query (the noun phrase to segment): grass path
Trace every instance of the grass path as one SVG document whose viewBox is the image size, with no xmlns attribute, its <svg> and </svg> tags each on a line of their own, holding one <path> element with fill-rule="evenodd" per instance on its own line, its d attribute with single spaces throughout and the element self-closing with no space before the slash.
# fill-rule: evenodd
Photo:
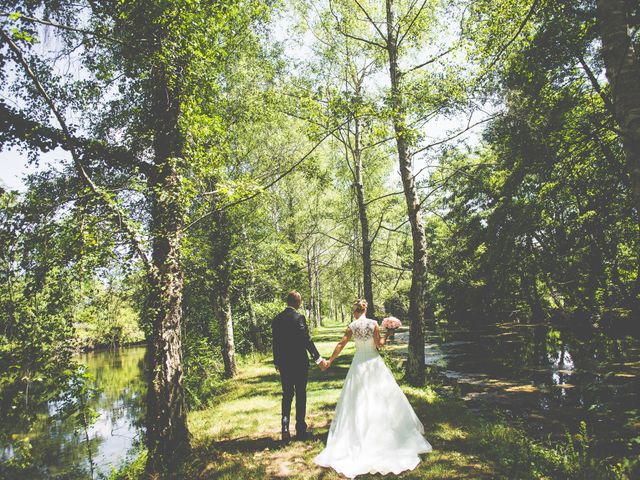
<svg viewBox="0 0 640 480">
<path fill-rule="evenodd" d="M 333 412 L 354 351 L 352 342 L 328 372 L 322 372 L 314 366 L 310 371 L 308 390 L 307 422 L 314 431 L 314 437 L 306 442 L 295 441 L 285 444 L 279 441 L 280 383 L 270 357 L 244 359 L 240 365 L 238 377 L 227 384 L 227 389 L 220 397 L 218 403 L 210 408 L 189 413 L 189 426 L 193 436 L 194 453 L 191 461 L 186 465 L 186 478 L 231 480 L 281 478 L 304 479 L 334 479 L 343 478 L 333 470 L 316 467 L 311 460 L 324 446 Z M 497 466 L 481 456 L 482 442 L 478 432 L 480 425 L 475 416 L 459 401 L 441 398 L 428 387 L 418 389 L 402 385 L 404 391 L 424 425 L 427 437 L 435 451 L 423 456 L 423 460 L 417 469 L 399 476 L 406 479 L 477 479 L 503 477 L 496 470 Z M 321 354 L 327 358 L 344 330 L 344 326 L 323 327 L 314 333 L 313 338 Z M 394 363 L 393 346 L 387 362 Z M 367 475 L 358 478 L 384 478 L 378 475 Z"/>
</svg>

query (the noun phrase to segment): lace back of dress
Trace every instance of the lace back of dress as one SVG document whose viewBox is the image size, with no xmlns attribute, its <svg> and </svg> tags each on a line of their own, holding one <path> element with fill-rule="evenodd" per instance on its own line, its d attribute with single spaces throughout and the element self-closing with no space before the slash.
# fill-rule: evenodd
<svg viewBox="0 0 640 480">
<path fill-rule="evenodd" d="M 359 318 L 351 323 L 349 326 L 353 334 L 353 338 L 356 345 L 356 351 L 370 350 L 375 349 L 373 338 L 376 321 L 366 318 Z"/>
</svg>

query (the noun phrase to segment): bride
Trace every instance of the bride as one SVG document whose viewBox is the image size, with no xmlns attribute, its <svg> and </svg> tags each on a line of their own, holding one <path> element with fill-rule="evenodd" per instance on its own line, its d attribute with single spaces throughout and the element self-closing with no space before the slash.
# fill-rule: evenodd
<svg viewBox="0 0 640 480">
<path fill-rule="evenodd" d="M 368 473 L 395 474 L 415 468 L 420 461 L 418 454 L 432 451 L 432 447 L 423 436 L 424 428 L 398 384 L 376 349 L 384 345 L 391 331 L 382 338 L 377 321 L 366 318 L 367 300 L 359 300 L 354 306 L 354 320 L 349 326 L 328 361 L 329 367 L 351 338 L 355 340 L 356 352 L 345 380 L 330 428 L 326 448 L 313 460 L 318 465 L 332 468 L 349 478 Z"/>
</svg>

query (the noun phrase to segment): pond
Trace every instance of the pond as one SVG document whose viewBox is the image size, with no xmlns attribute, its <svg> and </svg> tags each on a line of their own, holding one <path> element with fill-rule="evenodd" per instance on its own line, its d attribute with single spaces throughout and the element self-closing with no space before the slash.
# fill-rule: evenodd
<svg viewBox="0 0 640 480">
<path fill-rule="evenodd" d="M 462 397 L 473 408 L 484 410 L 490 407 L 518 422 L 531 433 L 544 437 L 565 435 L 567 431 L 575 434 L 581 421 L 586 422 L 588 432 L 593 436 L 593 446 L 599 456 L 616 458 L 640 455 L 640 342 L 636 337 L 624 336 L 613 338 L 597 331 L 559 328 L 544 324 L 529 324 L 510 322 L 474 327 L 458 327 L 442 324 L 429 331 L 426 337 L 425 353 L 427 369 L 446 384 L 455 388 L 455 394 Z M 400 342 L 408 336 L 407 332 L 396 334 Z"/>
<path fill-rule="evenodd" d="M 63 420 L 49 421 L 60 407 L 54 402 L 49 402 L 48 411 L 42 412 L 32 431 L 28 434 L 39 469 L 41 479 L 61 479 L 70 480 L 108 477 L 112 470 L 121 466 L 127 459 L 127 452 L 132 452 L 140 438 L 144 409 L 144 395 L 146 388 L 143 373 L 145 347 L 137 346 L 79 354 L 77 360 L 86 367 L 87 372 L 93 377 L 92 386 L 98 389 L 97 395 L 90 402 L 97 416 L 87 430 L 77 431 Z M 3 457 L 11 453 L 5 451 Z"/>
</svg>

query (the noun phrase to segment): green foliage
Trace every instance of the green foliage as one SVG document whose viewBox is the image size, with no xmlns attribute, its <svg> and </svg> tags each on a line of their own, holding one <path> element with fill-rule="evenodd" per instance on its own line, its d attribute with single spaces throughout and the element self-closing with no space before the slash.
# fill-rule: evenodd
<svg viewBox="0 0 640 480">
<path fill-rule="evenodd" d="M 109 480 L 138 480 L 142 478 L 144 474 L 146 461 L 147 461 L 147 454 L 146 450 L 142 449 L 134 455 L 131 460 L 118 470 L 114 470 L 109 476 Z"/>
<path fill-rule="evenodd" d="M 181 285 L 184 388 L 190 410 L 214 406 L 230 384 L 222 380 L 219 296 L 230 300 L 238 354 L 270 349 L 270 321 L 283 306 L 282 297 L 291 289 L 302 291 L 308 320 L 350 318 L 352 300 L 363 295 L 363 244 L 370 239 L 373 292 L 377 307 L 406 321 L 412 265 L 412 240 L 396 165 L 393 120 L 410 148 L 428 241 L 427 315 L 441 321 L 480 322 L 509 318 L 586 317 L 602 326 L 637 317 L 640 301 L 638 216 L 600 57 L 594 1 L 552 2 L 547 0 L 393 1 L 401 72 L 397 93 L 386 83 L 385 2 L 338 0 L 332 2 L 241 0 L 222 2 L 183 0 L 134 2 L 4 1 L 2 28 L 17 46 L 58 110 L 67 116 L 82 167 L 96 185 L 97 194 L 79 178 L 79 167 L 65 156 L 69 146 L 46 101 L 3 41 L 0 51 L 3 96 L 15 102 L 1 102 L 1 146 L 21 149 L 35 162 L 41 153 L 54 151 L 59 163 L 27 178 L 25 193 L 0 192 L 0 438 L 17 452 L 2 468 L 28 475 L 38 458 L 28 437 L 10 437 L 40 421 L 47 402 L 65 400 L 70 430 L 86 429 L 92 415 L 77 402 L 93 395 L 72 357 L 75 348 L 135 343 L 152 334 L 151 277 L 139 258 L 155 251 L 158 270 L 175 265 L 173 280 Z M 560 444 L 542 446 L 511 427 L 492 425 L 482 434 L 485 449 L 517 478 L 623 475 L 638 465 L 623 459 L 609 472 L 595 458 L 586 430 Z M 498 111 L 473 147 L 437 138 L 447 121 L 480 106 Z M 304 60 L 293 59 L 274 31 L 291 23 L 292 33 L 305 36 Z M 364 238 L 357 203 L 356 152 L 362 164 L 370 238 Z M 125 468 L 118 478 L 135 478 L 145 460 Z M 179 256 L 164 258 L 157 252 L 173 241 Z M 70 27 L 41 26 L 30 17 Z M 163 140 L 176 147 L 164 153 Z"/>
<path fill-rule="evenodd" d="M 218 396 L 224 389 L 223 375 L 224 369 L 219 347 L 214 347 L 204 338 L 197 336 L 192 337 L 186 336 L 184 343 L 184 369 L 185 375 L 184 386 L 187 404 L 190 409 L 201 409 L 215 402 Z"/>
<path fill-rule="evenodd" d="M 124 291 L 125 286 L 109 284 L 105 285 L 99 281 L 94 280 L 84 285 L 81 290 L 82 294 L 78 301 L 73 321 L 77 343 L 80 348 L 93 348 L 99 346 L 108 346 L 112 347 L 141 342 L 145 339 L 144 334 L 139 325 L 140 315 L 131 299 L 131 295 Z"/>
<path fill-rule="evenodd" d="M 491 91 L 505 102 L 505 113 L 492 121 L 484 134 L 484 142 L 474 152 L 453 151 L 444 156 L 438 178 L 444 178 L 447 185 L 437 204 L 447 215 L 432 222 L 434 249 L 432 293 L 443 315 L 461 318 L 470 312 L 482 316 L 506 315 L 541 318 L 551 315 L 590 317 L 624 316 L 638 307 L 637 263 L 637 222 L 619 138 L 606 125 L 613 124 L 613 113 L 607 103 L 606 87 L 593 82 L 604 73 L 597 57 L 593 14 L 587 2 L 578 2 L 575 10 L 564 4 L 541 2 L 532 10 L 522 9 L 522 2 L 474 2 L 472 18 L 477 14 L 474 52 L 493 68 L 488 72 L 495 81 Z M 501 57 L 509 31 L 515 33 L 522 26 L 522 32 Z M 465 172 L 451 177 L 449 172 Z"/>
<path fill-rule="evenodd" d="M 596 480 L 622 480 L 630 478 L 631 470 L 620 466 L 612 467 L 603 460 L 594 455 L 591 445 L 592 439 L 588 434 L 585 422 L 581 422 L 578 433 L 572 435 L 568 433 L 563 441 L 542 443 L 531 439 L 520 429 L 505 423 L 485 423 L 480 431 L 480 443 L 485 453 L 504 468 L 509 478 L 528 479 L 546 478 L 581 479 L 588 478 Z"/>
<path fill-rule="evenodd" d="M 5 441 L 14 428 L 23 429 L 34 421 L 42 406 L 64 393 L 66 384 L 74 378 L 76 365 L 71 359 L 72 350 L 70 343 L 74 333 L 69 321 L 71 315 L 74 284 L 74 274 L 66 265 L 66 243 L 69 239 L 70 231 L 65 223 L 34 223 L 29 217 L 30 213 L 13 193 L 4 193 L 0 198 L 0 221 L 2 225 L 0 239 L 1 271 L 0 294 L 0 413 L 3 419 L 0 436 Z M 44 236 L 48 242 L 42 242 Z"/>
</svg>

